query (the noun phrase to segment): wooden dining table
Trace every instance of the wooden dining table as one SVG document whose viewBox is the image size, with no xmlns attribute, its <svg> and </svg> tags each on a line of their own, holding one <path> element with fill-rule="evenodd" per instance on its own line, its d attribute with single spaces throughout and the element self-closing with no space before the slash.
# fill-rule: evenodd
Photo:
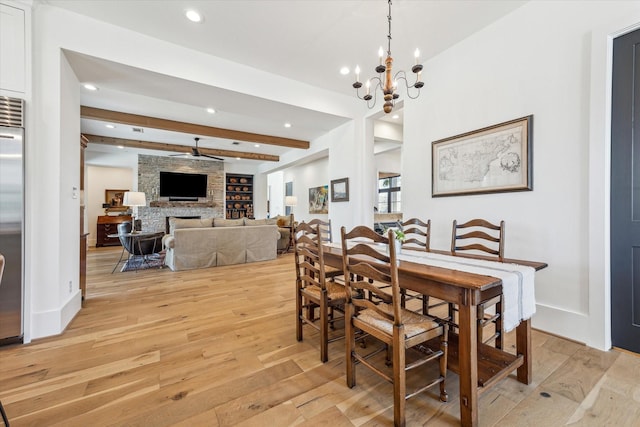
<svg viewBox="0 0 640 427">
<path fill-rule="evenodd" d="M 502 282 L 499 278 L 401 260 L 398 269 L 399 279 L 401 287 L 458 305 L 458 333 L 449 333 L 448 368 L 459 375 L 460 399 L 460 417 L 462 426 L 478 426 L 478 395 L 516 370 L 517 380 L 525 384 L 531 384 L 532 378 L 531 319 L 522 320 L 516 328 L 516 353 L 515 355 L 477 341 L 477 312 L 479 303 L 502 293 Z M 334 246 L 324 245 L 325 264 L 342 269 L 342 249 Z M 503 262 L 532 267 L 537 271 L 547 267 L 547 263 L 504 258 Z M 456 257 L 465 257 L 477 259 L 496 260 L 478 255 L 456 255 Z M 447 251 L 432 250 L 432 252 L 444 255 L 453 255 Z"/>
</svg>

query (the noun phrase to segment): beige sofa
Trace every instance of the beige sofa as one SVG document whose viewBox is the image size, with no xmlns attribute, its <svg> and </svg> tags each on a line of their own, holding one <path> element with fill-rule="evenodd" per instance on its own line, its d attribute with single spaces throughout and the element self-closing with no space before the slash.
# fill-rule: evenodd
<svg viewBox="0 0 640 427">
<path fill-rule="evenodd" d="M 276 259 L 277 254 L 277 244 L 280 234 L 275 220 L 252 220 L 246 219 L 228 220 L 219 218 L 197 219 L 184 219 L 170 218 L 170 233 L 164 237 L 163 242 L 166 251 L 165 264 L 174 271 L 202 268 Z"/>
</svg>

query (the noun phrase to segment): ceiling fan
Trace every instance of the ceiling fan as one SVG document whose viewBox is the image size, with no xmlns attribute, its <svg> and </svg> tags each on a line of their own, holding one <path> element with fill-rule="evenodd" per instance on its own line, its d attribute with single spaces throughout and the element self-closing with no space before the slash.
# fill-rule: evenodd
<svg viewBox="0 0 640 427">
<path fill-rule="evenodd" d="M 205 157 L 220 161 L 224 161 L 224 159 L 210 155 L 202 153 L 201 154 L 198 147 L 198 143 L 200 139 L 199 137 L 194 137 L 195 143 L 195 147 L 191 147 L 191 153 L 187 153 L 186 155 L 193 157 Z M 170 156 L 182 156 L 185 154 L 174 154 Z"/>
</svg>

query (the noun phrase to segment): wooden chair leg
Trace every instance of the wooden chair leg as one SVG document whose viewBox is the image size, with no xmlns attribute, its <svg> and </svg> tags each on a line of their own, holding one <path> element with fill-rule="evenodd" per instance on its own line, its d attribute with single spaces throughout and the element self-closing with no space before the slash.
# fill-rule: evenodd
<svg viewBox="0 0 640 427">
<path fill-rule="evenodd" d="M 324 294 L 325 295 L 321 295 L 320 310 L 319 318 L 320 324 L 320 342 L 321 348 L 320 350 L 321 360 L 324 364 L 328 359 L 328 309 L 327 305 L 326 290 Z"/>
<path fill-rule="evenodd" d="M 302 296 L 298 290 L 296 297 L 296 335 L 297 341 L 303 341 L 303 323 L 301 318 L 303 314 L 303 300 Z"/>
<path fill-rule="evenodd" d="M 406 385 L 406 369 L 405 371 L 406 361 L 405 359 L 406 351 L 404 343 L 404 339 L 400 339 L 396 336 L 393 341 L 398 344 L 392 346 L 393 360 L 393 370 L 394 376 L 393 381 L 394 403 L 394 426 L 405 426 Z M 402 334 L 401 337 L 404 338 L 404 327 L 394 327 L 394 335 L 398 335 Z"/>
<path fill-rule="evenodd" d="M 448 401 L 448 394 L 446 390 L 446 377 L 447 369 L 448 347 L 448 330 L 446 326 L 443 326 L 443 334 L 441 342 L 441 350 L 443 354 L 440 359 L 440 376 L 442 380 L 439 385 L 440 387 L 440 399 L 443 403 Z"/>
<path fill-rule="evenodd" d="M 10 424 L 7 416 L 3 406 L 2 405 L 1 401 L 0 404 L 0 414 L 4 423 L 4 424 L 6 427 L 10 427 Z"/>
<path fill-rule="evenodd" d="M 354 308 L 352 304 L 345 304 L 345 345 L 346 367 L 346 380 L 349 388 L 353 388 L 356 384 L 355 364 L 355 360 L 352 354 L 355 350 L 355 334 L 354 327 L 352 323 L 352 318 L 354 314 Z"/>
<path fill-rule="evenodd" d="M 499 315 L 495 323 L 496 332 L 498 335 L 495 341 L 495 347 L 498 349 L 503 349 L 504 340 L 504 333 L 503 318 L 504 312 L 503 307 L 503 303 L 502 297 L 496 305 L 496 311 Z"/>
</svg>

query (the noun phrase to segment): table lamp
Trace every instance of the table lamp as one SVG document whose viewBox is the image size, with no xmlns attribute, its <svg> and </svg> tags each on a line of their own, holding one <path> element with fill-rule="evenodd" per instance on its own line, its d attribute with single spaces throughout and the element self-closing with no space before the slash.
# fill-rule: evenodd
<svg viewBox="0 0 640 427">
<path fill-rule="evenodd" d="M 144 192 L 125 192 L 124 194 L 123 205 L 133 207 L 146 206 L 146 197 Z M 134 214 L 133 218 L 132 233 L 136 234 L 139 230 L 136 229 L 136 220 Z M 137 214 L 137 208 L 136 211 Z"/>
<path fill-rule="evenodd" d="M 285 206 L 288 207 L 286 214 L 289 215 L 291 212 L 292 207 L 296 206 L 297 204 L 297 197 L 295 196 L 285 196 Z"/>
</svg>

